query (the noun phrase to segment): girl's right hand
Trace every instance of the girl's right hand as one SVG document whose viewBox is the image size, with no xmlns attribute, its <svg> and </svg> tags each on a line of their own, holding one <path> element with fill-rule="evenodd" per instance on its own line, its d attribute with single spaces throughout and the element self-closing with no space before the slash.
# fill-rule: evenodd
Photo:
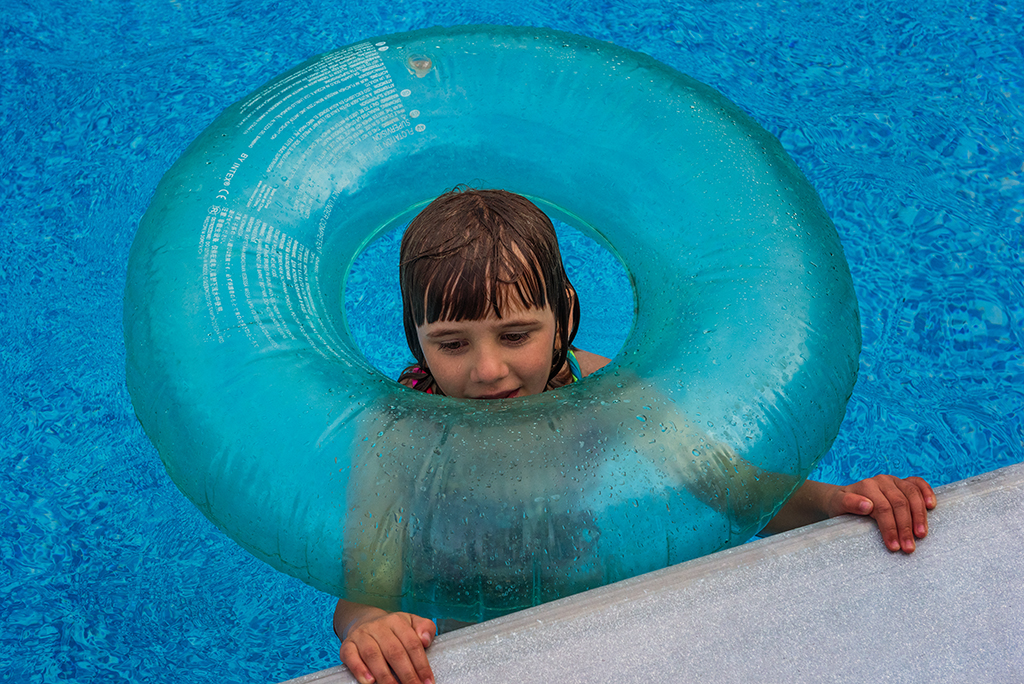
<svg viewBox="0 0 1024 684">
<path fill-rule="evenodd" d="M 380 611 L 359 620 L 349 627 L 347 635 L 341 644 L 340 655 L 343 662 L 360 684 L 433 684 L 433 674 L 424 651 L 434 640 L 436 628 L 431 620 L 407 613 L 386 613 Z"/>
</svg>

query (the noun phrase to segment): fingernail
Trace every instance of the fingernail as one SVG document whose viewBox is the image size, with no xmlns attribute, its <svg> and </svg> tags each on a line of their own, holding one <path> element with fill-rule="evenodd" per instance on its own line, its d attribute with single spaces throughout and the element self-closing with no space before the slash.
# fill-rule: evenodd
<svg viewBox="0 0 1024 684">
<path fill-rule="evenodd" d="M 894 540 L 887 544 L 887 548 L 891 551 L 896 551 L 900 550 L 900 545 L 898 541 Z"/>
<path fill-rule="evenodd" d="M 862 514 L 868 514 L 871 510 L 871 503 L 868 501 L 862 501 L 858 506 L 859 510 Z"/>
<path fill-rule="evenodd" d="M 927 533 L 926 529 L 924 525 L 918 525 L 916 529 L 916 534 L 918 538 L 923 538 Z"/>
</svg>

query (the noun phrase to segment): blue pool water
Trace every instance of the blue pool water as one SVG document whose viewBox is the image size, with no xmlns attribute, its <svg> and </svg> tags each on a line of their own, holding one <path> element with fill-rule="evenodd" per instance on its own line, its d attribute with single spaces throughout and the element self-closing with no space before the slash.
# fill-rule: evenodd
<svg viewBox="0 0 1024 684">
<path fill-rule="evenodd" d="M 3 527 L 0 573 L 0 669 L 6 681 L 277 681 L 335 664 L 337 643 L 328 626 L 333 600 L 249 557 L 202 518 L 176 490 L 135 420 L 124 383 L 120 305 L 129 245 L 158 179 L 221 109 L 307 57 L 366 37 L 440 24 L 488 23 L 548 26 L 610 41 L 651 55 L 721 90 L 779 138 L 818 190 L 843 240 L 860 301 L 864 340 L 860 377 L 839 437 L 813 477 L 840 483 L 883 471 L 921 474 L 940 484 L 1024 460 L 1024 13 L 1020 3 L 938 0 L 932 3 L 858 0 L 732 2 L 523 0 L 274 3 L 174 0 L 156 3 L 14 0 L 1 14 L 0 142 L 0 297 L 0 517 Z"/>
</svg>

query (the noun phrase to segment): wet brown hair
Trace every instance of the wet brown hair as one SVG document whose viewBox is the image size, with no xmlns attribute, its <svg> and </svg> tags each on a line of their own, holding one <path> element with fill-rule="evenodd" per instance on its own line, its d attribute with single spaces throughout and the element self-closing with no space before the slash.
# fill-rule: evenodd
<svg viewBox="0 0 1024 684">
<path fill-rule="evenodd" d="M 580 314 L 578 300 L 566 274 L 551 221 L 536 205 L 519 195 L 502 190 L 477 190 L 459 187 L 436 198 L 413 219 L 402 238 L 399 269 L 406 339 L 418 365 L 407 368 L 398 380 L 419 390 L 440 393 L 426 365 L 416 327 L 438 321 L 480 320 L 491 311 L 499 318 L 509 305 L 530 308 L 551 307 L 556 323 L 556 340 L 548 388 L 567 383 L 566 355 L 577 332 Z"/>
</svg>

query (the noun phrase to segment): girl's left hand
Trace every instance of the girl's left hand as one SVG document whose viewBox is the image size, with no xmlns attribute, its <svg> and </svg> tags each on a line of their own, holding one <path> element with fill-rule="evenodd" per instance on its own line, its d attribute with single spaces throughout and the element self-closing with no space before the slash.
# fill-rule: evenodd
<svg viewBox="0 0 1024 684">
<path fill-rule="evenodd" d="M 914 552 L 916 539 L 924 538 L 928 532 L 927 511 L 936 507 L 937 499 L 930 485 L 920 477 L 899 478 L 883 474 L 835 489 L 825 507 L 829 517 L 845 514 L 868 515 L 876 521 L 886 547 L 891 551 Z"/>
</svg>

